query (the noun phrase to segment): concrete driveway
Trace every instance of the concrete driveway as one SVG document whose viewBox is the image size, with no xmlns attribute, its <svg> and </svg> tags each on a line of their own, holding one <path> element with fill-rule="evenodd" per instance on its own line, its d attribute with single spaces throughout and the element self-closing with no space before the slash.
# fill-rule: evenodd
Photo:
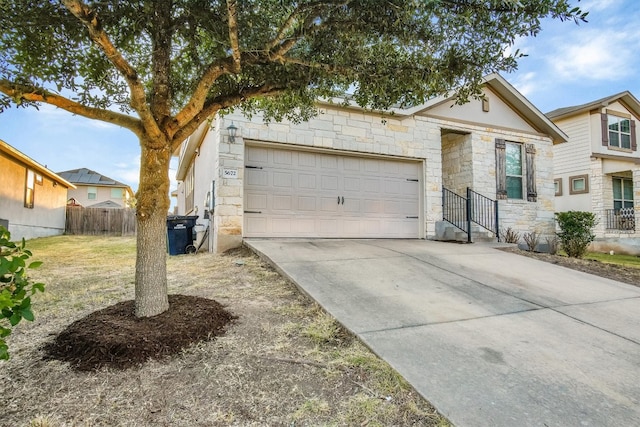
<svg viewBox="0 0 640 427">
<path fill-rule="evenodd" d="M 272 263 L 392 366 L 457 426 L 640 426 L 640 288 L 601 278 L 477 244 L 468 245 L 415 240 L 248 240 L 247 244 Z"/>
</svg>

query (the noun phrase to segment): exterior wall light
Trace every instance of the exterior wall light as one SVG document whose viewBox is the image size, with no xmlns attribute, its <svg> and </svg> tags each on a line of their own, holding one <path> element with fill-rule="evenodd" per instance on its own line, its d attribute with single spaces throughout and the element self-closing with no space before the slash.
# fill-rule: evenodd
<svg viewBox="0 0 640 427">
<path fill-rule="evenodd" d="M 232 122 L 227 128 L 229 136 L 229 142 L 231 143 L 235 143 L 235 136 L 236 138 L 238 128 Z"/>
</svg>

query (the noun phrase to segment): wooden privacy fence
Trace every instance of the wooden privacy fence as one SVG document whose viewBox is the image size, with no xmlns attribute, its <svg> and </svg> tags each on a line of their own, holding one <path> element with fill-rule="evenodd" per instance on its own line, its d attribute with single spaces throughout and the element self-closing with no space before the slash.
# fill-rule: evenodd
<svg viewBox="0 0 640 427">
<path fill-rule="evenodd" d="M 109 208 L 86 208 L 78 206 L 67 206 L 66 211 L 66 218 L 65 233 L 73 235 L 115 235 L 119 236 L 130 235 L 134 235 L 136 231 L 136 219 L 135 210 L 126 208 L 117 209 Z"/>
</svg>

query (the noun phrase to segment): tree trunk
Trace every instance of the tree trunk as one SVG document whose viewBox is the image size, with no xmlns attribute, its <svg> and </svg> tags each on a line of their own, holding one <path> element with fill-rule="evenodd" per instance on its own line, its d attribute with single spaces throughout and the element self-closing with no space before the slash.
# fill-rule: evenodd
<svg viewBox="0 0 640 427">
<path fill-rule="evenodd" d="M 135 316 L 140 317 L 149 317 L 157 315 L 169 309 L 167 285 L 166 262 L 166 218 L 170 204 L 169 199 L 169 165 L 171 154 L 168 141 L 160 141 L 150 140 L 143 137 L 140 142 L 141 148 L 140 182 L 137 197 L 136 213 L 137 217 L 137 250 L 135 284 Z"/>
</svg>

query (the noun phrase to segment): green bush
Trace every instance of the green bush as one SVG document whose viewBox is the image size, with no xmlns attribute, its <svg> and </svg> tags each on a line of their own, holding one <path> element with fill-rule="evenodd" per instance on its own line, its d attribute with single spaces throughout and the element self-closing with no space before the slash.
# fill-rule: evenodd
<svg viewBox="0 0 640 427">
<path fill-rule="evenodd" d="M 11 241 L 9 231 L 0 225 L 0 361 L 9 359 L 8 347 L 5 338 L 11 334 L 11 328 L 15 326 L 23 319 L 34 321 L 34 316 L 31 310 L 31 295 L 38 291 L 44 291 L 44 283 L 31 283 L 27 275 L 27 269 L 36 268 L 43 263 L 37 261 L 27 264 L 27 260 L 32 256 L 31 252 L 25 248 L 24 238 L 19 245 Z"/>
<path fill-rule="evenodd" d="M 574 211 L 556 213 L 556 218 L 561 231 L 557 233 L 561 247 L 569 257 L 582 258 L 586 252 L 590 243 L 594 240 L 595 236 L 592 231 L 597 222 L 594 214 L 590 212 Z"/>
</svg>

